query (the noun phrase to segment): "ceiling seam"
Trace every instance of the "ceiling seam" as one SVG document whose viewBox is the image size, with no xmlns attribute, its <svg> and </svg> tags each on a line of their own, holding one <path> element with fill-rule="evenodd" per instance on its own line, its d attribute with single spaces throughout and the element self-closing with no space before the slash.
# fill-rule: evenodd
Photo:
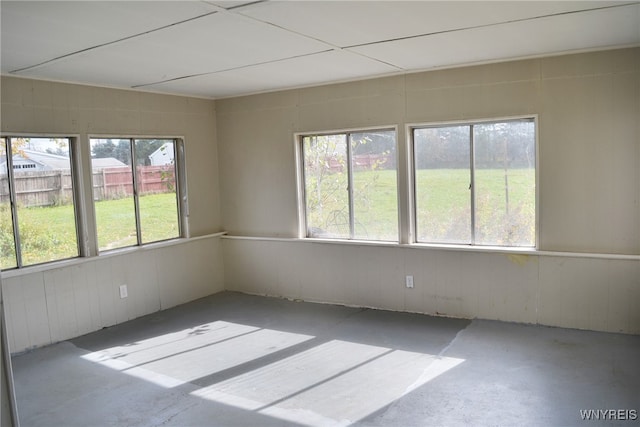
<svg viewBox="0 0 640 427">
<path fill-rule="evenodd" d="M 257 0 L 242 4 L 233 6 L 226 8 L 224 6 L 218 5 L 215 1 L 201 0 L 201 2 L 220 9 L 223 10 L 229 11 L 246 7 L 265 2 L 269 1 L 271 0 Z"/>
<path fill-rule="evenodd" d="M 396 69 L 399 71 L 406 71 L 403 67 L 375 58 L 368 56 L 359 52 L 348 51 L 346 47 L 343 47 L 314 36 L 296 31 L 271 22 L 238 12 L 233 13 L 237 15 L 240 15 L 244 18 L 257 22 L 268 25 L 286 32 L 292 34 L 316 41 L 331 47 L 331 50 L 340 51 L 351 54 L 355 54 L 373 61 L 387 65 Z M 233 9 L 240 8 L 240 7 L 253 5 L 259 3 L 267 2 L 269 0 L 260 0 L 252 3 L 239 6 Z M 227 9 L 227 11 L 231 11 L 232 9 Z"/>
<path fill-rule="evenodd" d="M 257 0 L 252 2 L 230 7 L 224 9 L 229 11 L 238 9 L 250 6 L 261 3 L 264 3 L 270 0 Z"/>
<path fill-rule="evenodd" d="M 501 25 L 535 21 L 562 16 L 594 13 L 600 10 L 607 10 L 617 8 L 627 8 L 635 10 L 634 6 L 640 5 L 640 0 L 621 4 L 554 13 L 525 18 L 521 18 L 492 23 L 433 32 L 387 39 L 345 46 L 336 45 L 321 38 L 292 30 L 282 26 L 247 15 L 240 9 L 258 5 L 262 3 L 269 4 L 269 0 L 258 0 L 226 8 L 217 5 L 212 1 L 200 1 L 204 4 L 207 4 L 216 9 L 198 16 L 175 22 L 122 38 L 83 49 L 63 55 L 29 66 L 7 72 L 20 77 L 20 72 L 40 68 L 76 55 L 136 38 L 184 23 L 206 17 L 217 13 L 221 13 L 239 17 L 278 29 L 287 33 L 320 43 L 325 49 L 256 63 L 251 63 L 214 71 L 208 71 L 175 77 L 154 82 L 137 84 L 127 87 L 132 88 L 141 88 L 203 76 L 212 75 L 238 70 L 248 69 L 267 64 L 271 64 L 334 52 L 343 52 L 348 55 L 355 55 L 393 68 L 400 72 L 415 72 L 424 71 L 425 69 L 415 70 L 398 66 L 356 50 L 359 47 L 370 46 L 404 40 L 425 37 L 433 35 L 468 31 L 473 34 L 472 30 L 489 27 L 497 27 Z M 371 77 L 372 76 L 353 78 L 358 79 Z M 266 93 L 273 90 L 267 88 Z M 255 93 L 263 93 L 262 89 Z M 306 84 L 301 87 L 310 85 Z"/>
<path fill-rule="evenodd" d="M 374 45 L 436 35 L 489 27 L 513 23 L 523 22 L 552 17 L 593 11 L 635 5 L 640 3 L 636 1 L 620 5 L 604 6 L 596 8 L 577 10 L 517 19 L 488 24 L 460 28 L 395 38 L 359 44 L 344 46 L 337 45 L 317 37 L 289 29 L 280 25 L 245 14 L 239 11 L 232 13 L 257 22 L 269 25 L 292 34 L 304 37 L 330 46 L 333 50 L 346 52 L 351 54 L 355 54 L 364 58 L 392 67 L 399 71 L 408 71 L 404 67 L 352 50 L 354 48 Z M 230 13 L 235 9 L 267 2 L 270 0 L 259 0 L 254 2 L 237 6 L 224 10 Z M 200 75 L 210 74 L 214 74 L 215 72 L 210 73 L 203 73 Z"/>
<path fill-rule="evenodd" d="M 190 75 L 176 77 L 164 80 L 149 83 L 145 83 L 131 86 L 131 88 L 138 88 L 156 85 L 176 81 L 208 75 L 212 75 L 230 71 L 233 71 L 248 68 L 256 66 L 270 64 L 310 56 L 330 52 L 333 50 L 331 49 L 326 50 L 303 54 L 289 57 L 255 63 L 219 70 L 208 72 L 198 73 Z"/>
<path fill-rule="evenodd" d="M 342 47 L 342 49 L 351 49 L 360 47 L 369 46 L 391 42 L 407 40 L 435 35 L 444 34 L 489 27 L 497 26 L 514 23 L 524 22 L 553 17 L 574 14 L 624 7 L 640 4 L 640 2 L 633 2 L 620 5 L 606 6 L 595 8 L 563 12 L 538 16 L 511 20 L 494 23 L 445 30 L 408 36 L 394 38 L 346 46 Z"/>
<path fill-rule="evenodd" d="M 86 48 L 66 54 L 32 65 L 9 71 L 10 74 L 14 74 L 33 69 L 67 58 L 86 52 L 108 46 L 139 37 L 179 25 L 219 13 L 218 11 L 214 11 L 183 20 L 175 22 L 156 28 L 132 35 Z"/>
<path fill-rule="evenodd" d="M 333 49 L 343 49 L 339 46 L 322 39 L 287 28 L 277 24 L 248 15 L 244 14 L 240 12 L 236 12 L 233 10 L 240 8 L 241 6 L 232 9 L 226 9 L 227 12 L 233 12 L 233 14 L 238 15 L 242 17 L 251 21 L 256 22 L 270 26 L 286 32 L 292 34 L 316 41 L 324 44 L 329 46 Z M 259 3 L 263 3 L 264 1 L 259 1 L 246 5 L 241 5 L 246 6 L 253 5 Z"/>
</svg>

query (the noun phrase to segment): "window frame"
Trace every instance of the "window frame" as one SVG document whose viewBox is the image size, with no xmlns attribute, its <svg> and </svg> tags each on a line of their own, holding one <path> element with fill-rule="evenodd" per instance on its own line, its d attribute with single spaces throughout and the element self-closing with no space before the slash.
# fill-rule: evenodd
<svg viewBox="0 0 640 427">
<path fill-rule="evenodd" d="M 97 255 L 110 253 L 169 241 L 189 237 L 186 174 L 186 162 L 184 137 L 178 136 L 143 135 L 129 135 L 125 136 L 109 134 L 108 135 L 90 134 L 87 138 L 87 149 L 89 165 L 89 187 L 91 194 L 90 204 L 91 211 L 93 246 L 93 252 Z M 134 200 L 134 211 L 136 230 L 136 244 L 109 249 L 99 249 L 98 230 L 95 203 L 93 196 L 93 169 L 91 153 L 91 141 L 95 139 L 105 140 L 110 139 L 128 140 L 129 151 L 131 158 L 131 168 L 133 191 L 132 196 Z M 136 140 L 151 140 L 149 139 L 164 140 L 171 140 L 174 144 L 174 168 L 177 216 L 178 236 L 146 242 L 142 242 L 142 234 L 138 193 L 135 146 Z"/>
<path fill-rule="evenodd" d="M 72 134 L 2 132 L 0 136 L 4 141 L 7 159 L 7 175 L 9 191 L 9 208 L 14 236 L 14 246 L 16 262 L 15 266 L 0 270 L 3 271 L 19 270 L 79 258 L 87 255 L 82 240 L 84 233 L 83 223 L 82 188 L 82 170 L 80 163 L 79 136 Z M 19 224 L 19 217 L 15 185 L 13 156 L 11 148 L 11 140 L 20 138 L 49 139 L 66 139 L 69 144 L 69 163 L 72 186 L 71 195 L 73 210 L 73 217 L 75 229 L 76 249 L 76 255 L 62 258 L 25 265 L 23 260 Z"/>
<path fill-rule="evenodd" d="M 9 206 L 16 249 L 16 266 L 0 268 L 1 273 L 31 269 L 40 269 L 60 263 L 72 262 L 79 259 L 97 257 L 103 253 L 106 255 L 120 251 L 127 251 L 146 246 L 160 244 L 180 239 L 190 238 L 187 176 L 185 138 L 181 136 L 171 135 L 136 135 L 120 136 L 93 134 L 70 134 L 34 132 L 0 132 L 0 137 L 6 140 L 8 146 L 10 139 L 25 138 L 68 139 L 71 177 L 73 187 L 72 193 L 77 252 L 76 256 L 57 259 L 25 265 L 18 256 L 20 249 L 18 215 L 14 214 L 15 197 L 13 179 L 13 156 L 8 152 L 7 173 L 9 182 L 10 200 Z M 152 241 L 101 252 L 98 247 L 96 218 L 93 197 L 93 187 L 90 139 L 100 139 L 123 139 L 132 140 L 159 139 L 172 140 L 174 144 L 174 160 L 175 166 L 177 222 L 179 233 L 177 237 Z"/>
<path fill-rule="evenodd" d="M 535 251 L 539 250 L 540 239 L 539 220 L 540 203 L 539 162 L 539 114 L 529 114 L 525 115 L 462 120 L 415 123 L 406 124 L 407 176 L 407 184 L 409 223 L 409 244 L 439 247 L 462 248 L 482 248 L 514 251 L 531 250 Z M 417 228 L 418 217 L 417 212 L 417 191 L 415 162 L 416 158 L 415 151 L 415 129 L 440 128 L 458 126 L 468 126 L 492 124 L 519 121 L 531 121 L 534 127 L 535 161 L 534 180 L 535 184 L 534 235 L 535 240 L 533 246 L 515 246 L 480 244 L 475 243 L 475 179 L 474 175 L 475 165 L 475 149 L 472 128 L 470 134 L 470 164 L 469 168 L 472 193 L 470 197 L 472 210 L 471 219 L 471 241 L 467 243 L 427 242 L 418 241 Z"/>
<path fill-rule="evenodd" d="M 402 221 L 400 217 L 401 192 L 400 183 L 400 154 L 401 148 L 397 124 L 384 126 L 363 127 L 329 130 L 320 131 L 298 132 L 294 133 L 294 150 L 296 170 L 296 178 L 298 226 L 298 239 L 304 239 L 323 240 L 339 242 L 366 242 L 372 244 L 398 244 L 401 240 L 401 225 Z M 353 134 L 373 132 L 378 131 L 389 131 L 395 134 L 396 190 L 397 235 L 395 240 L 354 239 L 355 229 L 354 198 L 352 192 L 353 186 L 352 159 L 352 149 L 349 138 Z M 349 237 L 345 238 L 339 237 L 321 237 L 309 236 L 307 220 L 307 203 L 304 154 L 304 137 L 329 136 L 332 135 L 345 135 L 346 145 L 346 153 L 348 192 L 349 224 Z"/>
</svg>

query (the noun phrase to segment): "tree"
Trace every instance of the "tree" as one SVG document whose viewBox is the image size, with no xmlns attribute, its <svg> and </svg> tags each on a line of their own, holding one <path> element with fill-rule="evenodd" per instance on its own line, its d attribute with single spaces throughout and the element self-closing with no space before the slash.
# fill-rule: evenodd
<svg viewBox="0 0 640 427">
<path fill-rule="evenodd" d="M 469 146 L 469 127 L 468 125 L 434 128 L 423 128 L 414 130 L 415 155 L 416 169 L 447 169 L 468 168 L 470 155 Z"/>
<path fill-rule="evenodd" d="M 131 151 L 130 144 L 129 140 L 120 140 L 114 150 L 113 157 L 128 165 L 132 164 L 131 163 Z"/>
<path fill-rule="evenodd" d="M 92 156 L 95 158 L 105 158 L 114 157 L 115 145 L 111 140 L 107 140 L 104 142 L 98 142 L 92 145 Z"/>
<path fill-rule="evenodd" d="M 55 143 L 55 148 L 46 148 L 45 152 L 51 154 L 68 157 L 69 153 L 69 145 L 67 139 L 59 138 L 50 138 L 49 141 Z"/>
</svg>

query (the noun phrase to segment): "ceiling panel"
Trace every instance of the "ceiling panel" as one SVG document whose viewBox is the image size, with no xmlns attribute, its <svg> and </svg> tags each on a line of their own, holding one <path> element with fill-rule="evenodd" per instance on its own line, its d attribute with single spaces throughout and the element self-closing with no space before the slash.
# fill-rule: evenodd
<svg viewBox="0 0 640 427">
<path fill-rule="evenodd" d="M 2 73 L 41 63 L 74 52 L 160 28 L 170 24 L 220 10 L 214 6 L 203 2 L 162 1 L 158 2 L 144 1 L 134 2 L 102 1 L 4 1 L 0 2 L 1 27 Z"/>
<path fill-rule="evenodd" d="M 227 13 L 216 13 L 178 25 L 72 56 L 20 73 L 24 75 L 99 84 L 134 86 L 159 82 L 176 78 L 230 69 L 325 51 L 329 47 L 323 43 L 236 15 Z"/>
<path fill-rule="evenodd" d="M 236 70 L 195 77 L 147 87 L 147 89 L 212 97 L 216 98 L 286 88 L 312 85 L 334 81 L 349 80 L 366 75 L 379 75 L 397 72 L 396 68 L 344 51 L 331 51 L 308 56 L 285 60 L 273 63 L 258 65 Z"/>
<path fill-rule="evenodd" d="M 407 39 L 356 47 L 349 50 L 390 63 L 402 68 L 414 70 L 512 58 L 523 57 L 585 49 L 602 48 L 612 46 L 634 45 L 640 43 L 640 4 L 572 14 L 566 14 L 522 22 L 517 22 Z"/>
<path fill-rule="evenodd" d="M 262 2 L 242 8 L 239 13 L 326 41 L 336 46 L 344 47 L 452 30 L 493 24 L 585 9 L 589 9 L 620 4 L 625 2 L 569 1 L 518 1 L 514 2 L 456 1 L 297 1 L 285 2 Z"/>
<path fill-rule="evenodd" d="M 425 69 L 594 49 L 640 45 L 640 2 L 566 1 L 254 1 L 237 0 L 176 1 L 0 1 L 1 27 L 1 73 L 36 78 L 204 96 L 222 97 Z"/>
<path fill-rule="evenodd" d="M 246 1 L 238 0 L 224 0 L 220 1 L 214 0 L 208 0 L 207 3 L 221 7 L 227 9 L 233 9 L 241 7 L 248 4 L 255 3 L 257 0 L 250 0 Z"/>
</svg>

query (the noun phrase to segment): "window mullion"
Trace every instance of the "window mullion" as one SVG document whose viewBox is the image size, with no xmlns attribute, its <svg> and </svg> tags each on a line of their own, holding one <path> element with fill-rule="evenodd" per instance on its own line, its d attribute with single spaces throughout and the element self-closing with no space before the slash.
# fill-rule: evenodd
<svg viewBox="0 0 640 427">
<path fill-rule="evenodd" d="M 69 149 L 72 190 L 71 195 L 74 214 L 76 237 L 76 247 L 79 256 L 87 256 L 87 252 L 84 244 L 85 238 L 84 228 L 85 222 L 84 216 L 78 200 L 82 200 L 80 196 L 81 192 L 81 180 L 79 171 L 77 167 L 78 163 L 78 141 L 75 139 L 69 139 Z"/>
<path fill-rule="evenodd" d="M 142 245 L 141 225 L 138 192 L 137 165 L 135 151 L 135 140 L 130 138 L 130 149 L 132 168 L 133 180 L 132 178 L 133 189 L 134 207 L 136 226 L 136 232 L 137 244 Z"/>
<path fill-rule="evenodd" d="M 474 131 L 474 127 L 472 124 L 469 131 L 470 145 L 470 207 L 471 211 L 470 215 L 471 225 L 471 244 L 475 246 L 476 236 L 476 209 L 475 174 L 475 154 Z"/>
<path fill-rule="evenodd" d="M 72 163 L 72 170 L 75 166 L 76 173 L 72 173 L 73 182 L 75 187 L 74 194 L 74 203 L 76 207 L 78 237 L 80 250 L 79 255 L 85 257 L 96 256 L 99 252 L 97 236 L 97 227 L 94 203 L 94 182 L 93 171 L 91 161 L 91 150 L 89 138 L 80 137 L 75 140 L 75 144 L 72 143 L 72 155 L 74 159 Z"/>
<path fill-rule="evenodd" d="M 174 173 L 177 179 L 176 188 L 176 196 L 178 216 L 178 235 L 184 237 L 189 237 L 187 217 L 188 217 L 188 211 L 186 185 L 186 174 L 183 168 L 185 156 L 183 139 L 174 139 Z"/>
<path fill-rule="evenodd" d="M 353 173 L 352 162 L 352 145 L 351 134 L 347 134 L 346 137 L 347 162 L 348 184 L 348 192 L 349 214 L 349 227 L 350 231 L 349 238 L 354 240 L 355 232 L 355 222 L 354 203 L 354 199 L 353 195 L 354 187 Z"/>
<path fill-rule="evenodd" d="M 5 147 L 7 155 L 6 157 L 7 161 L 7 169 L 9 192 L 10 209 L 12 217 L 12 226 L 14 237 L 14 243 L 17 269 L 18 268 L 22 267 L 22 259 L 21 244 L 19 232 L 17 207 L 16 200 L 15 187 L 13 169 L 13 145 L 12 138 L 8 137 L 5 140 Z"/>
</svg>

